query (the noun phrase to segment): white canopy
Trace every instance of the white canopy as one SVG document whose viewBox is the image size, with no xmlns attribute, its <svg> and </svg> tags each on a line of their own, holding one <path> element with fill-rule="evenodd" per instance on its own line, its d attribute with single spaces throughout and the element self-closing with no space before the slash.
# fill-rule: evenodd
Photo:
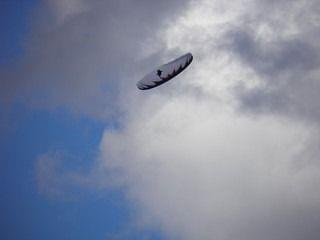
<svg viewBox="0 0 320 240">
<path fill-rule="evenodd" d="M 145 90 L 153 88 L 158 86 L 170 80 L 180 73 L 186 68 L 189 66 L 193 59 L 192 53 L 188 53 L 168 63 L 161 66 L 145 76 L 145 77 L 136 83 L 137 87 L 141 90 Z"/>
</svg>

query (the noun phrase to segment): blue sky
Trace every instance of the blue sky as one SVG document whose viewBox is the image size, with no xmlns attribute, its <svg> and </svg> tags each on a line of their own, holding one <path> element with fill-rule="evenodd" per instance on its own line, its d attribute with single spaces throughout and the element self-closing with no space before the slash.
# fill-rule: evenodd
<svg viewBox="0 0 320 240">
<path fill-rule="evenodd" d="M 30 19 L 30 15 L 34 7 L 38 4 L 38 0 L 19 1 L 17 0 L 9 1 L 1 1 L 0 18 L 1 37 L 0 38 L 2 48 L 0 57 L 0 63 L 3 64 L 11 62 L 15 60 L 20 56 L 23 51 L 24 38 L 28 28 Z"/>
<path fill-rule="evenodd" d="M 8 107 L 1 106 L 0 167 L 0 239 L 105 239 L 128 229 L 131 211 L 125 199 L 121 190 L 92 191 L 79 188 L 73 190 L 73 197 L 49 197 L 39 191 L 36 178 L 36 161 L 38 156 L 45 153 L 58 151 L 71 157 L 66 159 L 63 167 L 71 169 L 90 169 L 97 155 L 100 141 L 106 124 L 89 117 L 82 117 L 62 109 L 48 110 L 29 107 L 15 99 L 13 104 Z M 0 2 L 0 67 L 4 68 L 8 65 L 19 61 L 24 52 L 24 42 L 27 36 L 33 10 L 38 7 L 39 1 L 4 0 Z M 137 233 L 132 232 L 132 237 L 138 239 L 146 234 L 145 232 Z M 147 233 L 149 237 L 153 235 L 156 240 L 156 235 L 152 233 Z"/>
<path fill-rule="evenodd" d="M 0 0 L 0 239 L 143 239 L 196 240 L 200 239 L 249 240 L 318 240 L 320 225 L 320 166 L 319 162 L 320 150 L 320 84 L 319 1 L 263 0 L 235 1 L 213 0 L 163 0 L 159 1 L 113 0 Z M 135 83 L 153 69 L 188 52 L 192 52 L 194 59 L 189 67 L 171 81 L 149 91 L 139 91 Z"/>
</svg>

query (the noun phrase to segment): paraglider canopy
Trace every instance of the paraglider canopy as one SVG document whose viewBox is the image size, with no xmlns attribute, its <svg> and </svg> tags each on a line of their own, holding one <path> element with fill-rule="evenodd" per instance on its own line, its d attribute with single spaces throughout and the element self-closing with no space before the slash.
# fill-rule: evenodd
<svg viewBox="0 0 320 240">
<path fill-rule="evenodd" d="M 158 86 L 170 80 L 176 76 L 189 66 L 193 59 L 192 53 L 188 53 L 170 62 L 163 65 L 162 65 L 147 75 L 139 81 L 136 84 L 139 90 L 145 90 L 153 88 Z"/>
</svg>

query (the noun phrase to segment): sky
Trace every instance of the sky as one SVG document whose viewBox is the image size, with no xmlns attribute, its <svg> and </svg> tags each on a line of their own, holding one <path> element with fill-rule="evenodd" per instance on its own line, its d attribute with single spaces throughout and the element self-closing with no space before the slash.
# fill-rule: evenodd
<svg viewBox="0 0 320 240">
<path fill-rule="evenodd" d="M 256 0 L 238 0 L 230 2 L 219 0 L 110 1 L 90 0 L 51 0 L 7 1 L 0 1 L 0 82 L 0 239 L 146 239 L 285 240 L 319 239 L 320 217 L 319 111 L 320 19 L 320 3 L 316 0 L 278 1 Z M 134 84 L 155 67 L 188 52 L 192 52 L 194 59 L 192 64 L 175 79 L 149 91 L 139 91 Z"/>
</svg>

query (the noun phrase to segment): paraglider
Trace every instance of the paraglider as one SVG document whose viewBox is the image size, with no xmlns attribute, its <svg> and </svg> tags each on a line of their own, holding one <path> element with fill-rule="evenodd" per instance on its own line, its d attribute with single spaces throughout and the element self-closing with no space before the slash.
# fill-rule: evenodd
<svg viewBox="0 0 320 240">
<path fill-rule="evenodd" d="M 176 76 L 189 66 L 193 59 L 192 53 L 188 53 L 170 62 L 163 65 L 162 65 L 155 70 L 148 74 L 143 78 L 139 81 L 137 82 L 136 86 L 141 90 L 145 90 L 153 88 L 158 86 L 170 80 Z"/>
</svg>

